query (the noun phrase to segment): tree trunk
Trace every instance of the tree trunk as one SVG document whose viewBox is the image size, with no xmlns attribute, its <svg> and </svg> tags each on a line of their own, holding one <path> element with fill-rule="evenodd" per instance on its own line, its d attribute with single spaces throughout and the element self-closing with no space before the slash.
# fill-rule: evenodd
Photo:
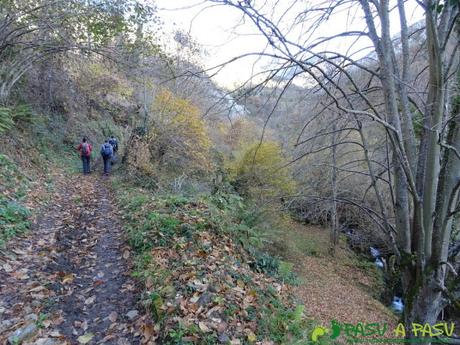
<svg viewBox="0 0 460 345">
<path fill-rule="evenodd" d="M 406 308 L 407 312 L 405 312 L 404 318 L 406 325 L 410 325 L 413 323 L 423 324 L 428 323 L 432 325 L 436 324 L 438 316 L 444 306 L 444 302 L 441 291 L 437 282 L 436 272 L 434 272 L 422 282 L 420 282 L 420 287 L 415 291 L 411 291 L 412 295 L 407 296 L 411 304 L 406 304 Z M 408 338 L 414 338 L 414 334 L 408 334 Z M 427 344 L 426 342 L 422 344 Z"/>
<path fill-rule="evenodd" d="M 333 122 L 331 141 L 331 158 L 332 162 L 331 173 L 331 190 L 332 194 L 331 198 L 331 218 L 330 241 L 330 250 L 329 248 L 330 255 L 335 256 L 336 247 L 338 240 L 338 230 L 337 207 L 337 169 L 336 165 L 337 137 L 337 122 L 336 118 Z"/>
</svg>

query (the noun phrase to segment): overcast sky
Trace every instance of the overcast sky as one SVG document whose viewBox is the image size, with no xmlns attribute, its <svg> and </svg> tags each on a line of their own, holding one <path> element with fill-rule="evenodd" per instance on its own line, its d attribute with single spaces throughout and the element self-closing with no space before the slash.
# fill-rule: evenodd
<svg viewBox="0 0 460 345">
<path fill-rule="evenodd" d="M 228 6 L 217 6 L 202 0 L 156 0 L 160 16 L 165 24 L 165 30 L 170 33 L 178 29 L 189 33 L 209 53 L 201 60 L 204 67 L 209 68 L 215 66 L 242 54 L 262 51 L 266 45 L 266 40 L 261 36 L 250 22 L 241 23 L 242 16 L 239 11 Z M 248 58 L 231 64 L 220 72 L 214 79 L 221 85 L 230 87 L 236 84 L 246 81 L 252 74 L 260 71 L 267 67 L 268 61 L 258 61 L 254 58 Z M 361 12 L 344 12 L 337 15 L 319 32 L 323 35 L 338 33 L 353 28 L 364 29 L 364 23 Z M 297 9 L 304 7 L 306 3 L 323 2 L 323 0 L 280 0 L 281 7 L 286 6 L 281 10 L 292 9 L 280 25 L 287 27 L 291 25 L 294 13 L 298 13 Z M 412 23 L 421 19 L 421 10 L 417 6 L 415 0 L 408 0 L 406 5 L 409 22 Z M 343 38 L 340 42 L 332 43 L 333 47 L 327 47 L 333 49 L 346 50 L 351 42 Z M 399 19 L 395 11 L 392 18 L 393 24 L 393 35 L 399 31 Z M 360 47 L 368 46 L 369 42 L 361 41 Z M 168 42 L 174 42 L 170 38 Z"/>
</svg>

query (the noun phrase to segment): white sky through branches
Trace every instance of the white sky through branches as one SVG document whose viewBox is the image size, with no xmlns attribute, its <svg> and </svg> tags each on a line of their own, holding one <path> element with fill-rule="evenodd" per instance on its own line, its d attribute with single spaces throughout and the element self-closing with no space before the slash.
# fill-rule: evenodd
<svg viewBox="0 0 460 345">
<path fill-rule="evenodd" d="M 208 52 L 199 59 L 204 68 L 210 68 L 243 54 L 263 51 L 266 47 L 267 41 L 247 18 L 243 19 L 242 14 L 237 10 L 228 6 L 217 5 L 207 1 L 199 0 L 156 0 L 160 15 L 165 25 L 166 32 L 171 35 L 167 40 L 168 49 L 174 49 L 175 43 L 172 37 L 172 33 L 178 29 L 188 33 Z M 271 62 L 266 59 L 258 59 L 254 57 L 249 57 L 232 63 L 219 72 L 214 81 L 223 86 L 230 87 L 248 80 L 253 74 L 261 71 L 268 67 Z M 287 13 L 279 23 L 280 27 L 290 32 L 290 39 L 295 40 L 301 40 L 303 31 L 310 23 L 306 22 L 291 29 L 296 14 L 307 6 L 312 6 L 316 3 L 328 3 L 323 0 L 278 0 L 273 14 L 277 19 L 281 13 Z M 337 34 L 349 30 L 364 30 L 365 26 L 362 13 L 355 8 L 349 11 L 343 11 L 331 17 L 329 21 L 317 31 L 317 38 Z M 409 24 L 412 24 L 422 19 L 422 11 L 415 0 L 408 0 L 405 5 Z M 326 49 L 350 53 L 349 48 L 356 38 L 340 38 L 328 44 Z M 396 9 L 391 15 L 392 27 L 392 34 L 397 34 L 399 30 L 399 19 Z M 371 45 L 369 41 L 362 39 L 352 49 L 359 50 Z"/>
</svg>

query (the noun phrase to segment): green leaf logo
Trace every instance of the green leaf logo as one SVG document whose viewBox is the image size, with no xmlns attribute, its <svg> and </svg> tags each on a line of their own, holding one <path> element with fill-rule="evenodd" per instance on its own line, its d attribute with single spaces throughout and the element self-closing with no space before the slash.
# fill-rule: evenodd
<svg viewBox="0 0 460 345">
<path fill-rule="evenodd" d="M 311 338 L 313 342 L 317 342 L 319 338 L 323 336 L 328 333 L 329 333 L 329 329 L 325 327 L 319 326 L 317 327 L 315 327 L 312 333 Z"/>
</svg>

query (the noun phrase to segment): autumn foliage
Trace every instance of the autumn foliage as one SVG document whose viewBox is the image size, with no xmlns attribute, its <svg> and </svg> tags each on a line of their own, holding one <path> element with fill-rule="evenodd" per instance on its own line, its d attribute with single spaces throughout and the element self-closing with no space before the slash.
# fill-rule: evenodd
<svg viewBox="0 0 460 345">
<path fill-rule="evenodd" d="M 288 162 L 283 155 L 280 145 L 274 141 L 267 141 L 261 143 L 257 142 L 248 145 L 244 145 L 236 155 L 235 159 L 228 163 L 228 167 L 233 183 L 240 193 L 253 196 L 264 197 L 271 197 L 291 193 L 295 189 L 295 184 L 286 165 Z"/>
<path fill-rule="evenodd" d="M 167 89 L 163 89 L 158 94 L 152 107 L 153 116 L 151 122 L 151 129 L 150 133 L 158 148 L 158 158 L 166 164 L 184 166 L 196 170 L 210 170 L 210 162 L 208 156 L 211 144 L 203 121 L 198 107 L 188 100 L 179 97 Z"/>
<path fill-rule="evenodd" d="M 132 138 L 130 145 L 131 149 L 128 158 L 130 165 L 135 167 L 141 174 L 149 176 L 158 176 L 160 171 L 166 171 L 174 175 L 184 174 L 192 176 L 202 172 L 209 172 L 212 166 L 209 154 L 211 144 L 205 124 L 201 117 L 200 109 L 188 100 L 179 97 L 169 90 L 163 88 L 156 96 L 152 105 L 146 126 L 148 131 L 143 135 Z"/>
</svg>

